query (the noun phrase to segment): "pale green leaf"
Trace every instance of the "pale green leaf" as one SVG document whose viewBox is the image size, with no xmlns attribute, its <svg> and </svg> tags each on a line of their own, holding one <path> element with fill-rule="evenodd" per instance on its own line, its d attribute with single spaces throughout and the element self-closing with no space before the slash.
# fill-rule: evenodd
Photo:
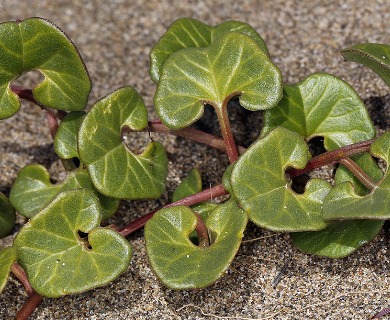
<svg viewBox="0 0 390 320">
<path fill-rule="evenodd" d="M 80 168 L 69 173 L 67 177 L 63 183 L 55 184 L 51 184 L 49 172 L 42 166 L 37 164 L 27 166 L 20 170 L 10 192 L 10 201 L 18 212 L 22 215 L 29 218 L 33 217 L 39 211 L 49 204 L 58 194 L 66 190 L 77 189 L 83 188 L 92 191 L 97 197 L 101 206 L 103 220 L 107 219 L 117 210 L 120 201 L 117 199 L 109 198 L 100 194 L 94 189 L 88 172 L 84 169 Z"/>
<path fill-rule="evenodd" d="M 4 194 L 0 192 L 0 238 L 6 236 L 12 229 L 15 223 L 16 215 L 15 216 L 15 211 L 8 199 Z"/>
<path fill-rule="evenodd" d="M 251 37 L 268 56 L 268 50 L 263 40 L 253 28 L 244 22 L 236 21 L 225 21 L 214 27 L 209 26 L 200 21 L 190 18 L 180 18 L 174 22 L 160 39 L 158 43 L 154 46 L 150 53 L 150 73 L 152 80 L 156 83 L 158 83 L 163 65 L 165 62 L 173 53 L 182 49 L 194 47 L 207 47 L 214 41 L 228 32 L 239 32 L 247 35 Z"/>
<path fill-rule="evenodd" d="M 316 136 L 324 137 L 324 145 L 327 150 L 331 150 L 357 142 L 370 139 L 375 136 L 375 130 L 364 105 L 354 90 L 345 82 L 329 74 L 315 74 L 310 76 L 303 81 L 295 85 L 285 85 L 283 98 L 275 108 L 266 111 L 264 115 L 264 126 L 262 130 L 261 136 L 265 136 L 276 127 L 281 126 L 296 132 L 303 136 L 307 141 Z"/>
<path fill-rule="evenodd" d="M 383 178 L 378 181 L 375 188 L 367 195 L 360 195 L 356 194 L 353 185 L 348 181 L 338 185 L 329 193 L 324 202 L 324 219 L 330 220 L 339 219 L 390 219 L 390 174 L 389 170 L 390 156 L 390 131 L 380 137 L 371 145 L 370 152 L 373 156 L 383 159 L 387 164 L 387 168 Z"/>
<path fill-rule="evenodd" d="M 175 202 L 184 198 L 188 196 L 190 196 L 199 192 L 202 191 L 202 182 L 200 174 L 198 170 L 194 168 L 189 173 L 181 182 L 175 190 L 172 197 L 172 202 Z"/>
<path fill-rule="evenodd" d="M 205 222 L 210 234 L 210 238 L 215 239 L 211 246 L 204 248 L 194 245 L 189 238 L 190 233 L 195 229 L 197 221 L 196 217 L 190 208 L 182 206 L 168 208 L 160 210 L 147 223 L 145 227 L 145 234 L 146 246 L 150 262 L 154 271 L 163 283 L 168 287 L 178 289 L 201 288 L 210 285 L 222 276 L 226 271 L 239 248 L 247 220 L 246 214 L 239 209 L 234 201 L 231 200 L 216 208 Z"/>
<path fill-rule="evenodd" d="M 142 153 L 135 154 L 129 150 L 123 142 L 121 132 L 124 127 L 128 127 L 133 130 L 141 130 L 146 128 L 148 122 L 147 115 L 147 110 L 141 97 L 133 87 L 124 87 L 113 92 L 95 104 L 85 118 L 79 132 L 79 154 L 81 162 L 86 165 L 94 185 L 101 193 L 111 197 L 131 199 L 150 198 L 158 198 L 164 192 L 168 161 L 164 147 L 159 142 L 150 142 Z"/>
<path fill-rule="evenodd" d="M 390 45 L 375 43 L 361 43 L 345 49 L 341 50 L 341 53 L 345 59 L 355 62 L 360 63 L 370 68 L 382 78 L 389 87 L 390 85 Z"/>
<path fill-rule="evenodd" d="M 209 104 L 218 110 L 226 107 L 229 100 L 234 96 L 240 96 L 240 104 L 245 108 L 253 111 L 271 108 L 280 100 L 282 93 L 282 85 L 280 72 L 267 56 L 259 47 L 255 41 L 242 33 L 233 32 L 225 34 L 214 41 L 208 48 L 191 48 L 177 51 L 168 58 L 164 64 L 160 79 L 154 99 L 156 111 L 164 124 L 173 129 L 178 129 L 188 126 L 200 118 L 203 114 L 205 104 Z"/>
<path fill-rule="evenodd" d="M 69 294 L 83 292 L 110 282 L 119 276 L 129 265 L 131 257 L 131 248 L 127 240 L 115 231 L 99 227 L 101 219 L 100 206 L 96 198 L 90 191 L 80 189 L 62 192 L 46 207 L 38 213 L 21 229 L 14 242 L 17 249 L 18 261 L 25 270 L 31 285 L 41 295 L 54 298 Z M 78 231 L 88 234 L 88 239 L 80 238 Z"/>
<path fill-rule="evenodd" d="M 0 252 L 0 293 L 2 292 L 8 280 L 12 265 L 16 262 L 17 258 L 16 249 L 13 247 L 9 247 L 2 249 Z"/>
<path fill-rule="evenodd" d="M 292 233 L 293 244 L 303 252 L 331 258 L 341 258 L 349 255 L 373 239 L 380 231 L 383 225 L 383 221 L 365 220 L 346 220 L 342 221 L 332 222 L 328 227 L 322 230 L 314 232 L 304 232 Z"/>
<path fill-rule="evenodd" d="M 296 231 L 317 230 L 324 229 L 326 225 L 322 218 L 322 201 L 331 188 L 329 183 L 320 179 L 313 179 L 309 181 L 303 194 L 298 194 L 291 189 L 291 182 L 286 176 L 285 170 L 292 167 L 299 169 L 304 168 L 310 158 L 308 147 L 303 138 L 296 133 L 281 127 L 275 129 L 264 138 L 256 141 L 238 160 L 234 165 L 230 181 L 234 196 L 239 203 L 241 208 L 248 214 L 250 220 L 259 226 L 276 231 Z"/>
<path fill-rule="evenodd" d="M 39 18 L 32 18 L 19 22 L 8 22 L 0 24 L 0 119 L 10 117 L 20 109 L 19 97 L 10 89 L 11 82 L 24 73 L 33 70 L 39 70 L 44 76 L 45 80 L 33 89 L 34 98 L 44 106 L 61 110 L 81 110 L 85 108 L 91 87 L 91 82 L 84 64 L 76 48 L 63 32 L 49 21 Z"/>
</svg>

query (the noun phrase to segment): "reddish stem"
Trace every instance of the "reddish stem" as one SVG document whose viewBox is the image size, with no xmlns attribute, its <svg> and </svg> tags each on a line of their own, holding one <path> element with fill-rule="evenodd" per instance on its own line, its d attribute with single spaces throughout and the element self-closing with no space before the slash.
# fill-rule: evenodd
<svg viewBox="0 0 390 320">
<path fill-rule="evenodd" d="M 34 292 L 29 282 L 26 274 L 24 270 L 19 264 L 15 263 L 14 263 L 11 268 L 12 273 L 14 274 L 16 278 L 20 281 L 25 288 L 27 293 L 31 296 L 33 293 Z"/>
<path fill-rule="evenodd" d="M 351 171 L 356 178 L 369 190 L 372 191 L 377 187 L 377 185 L 373 179 L 362 170 L 352 159 L 348 158 L 344 158 L 339 161 L 340 164 L 344 166 L 350 171 Z"/>
<path fill-rule="evenodd" d="M 237 147 L 235 143 L 231 128 L 229 118 L 228 119 L 227 105 L 225 104 L 220 108 L 215 108 L 224 142 L 225 142 L 226 150 L 230 163 L 234 163 L 238 158 L 239 156 Z"/>
<path fill-rule="evenodd" d="M 331 151 L 326 152 L 322 154 L 311 159 L 307 164 L 305 168 L 301 169 L 289 169 L 287 172 L 292 178 L 297 176 L 302 175 L 322 166 L 331 164 L 339 162 L 341 159 L 346 158 L 361 153 L 369 151 L 371 144 L 376 140 L 374 139 L 369 140 L 353 144 Z"/>
<path fill-rule="evenodd" d="M 131 222 L 125 226 L 121 229 L 120 229 L 119 233 L 125 237 L 142 228 L 146 223 L 150 219 L 151 219 L 155 212 L 163 208 L 165 208 L 182 205 L 190 206 L 196 204 L 215 198 L 219 197 L 223 195 L 227 195 L 228 193 L 221 184 L 217 186 L 203 191 L 202 191 L 194 195 L 187 197 L 154 210 L 143 216 Z"/>
<path fill-rule="evenodd" d="M 206 226 L 200 215 L 196 212 L 194 212 L 197 218 L 196 232 L 199 240 L 199 247 L 203 248 L 211 246 L 210 245 L 210 244 L 207 227 Z"/>
<path fill-rule="evenodd" d="M 18 320 L 24 320 L 28 319 L 41 302 L 42 302 L 43 298 L 41 295 L 34 291 L 27 300 L 17 314 L 15 319 Z"/>
</svg>

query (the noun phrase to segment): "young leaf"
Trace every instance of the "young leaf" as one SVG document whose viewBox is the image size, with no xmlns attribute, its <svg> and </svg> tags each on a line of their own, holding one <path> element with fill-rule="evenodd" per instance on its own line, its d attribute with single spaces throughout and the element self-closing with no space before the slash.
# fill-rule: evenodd
<svg viewBox="0 0 390 320">
<path fill-rule="evenodd" d="M 209 247 L 203 248 L 194 245 L 189 238 L 190 233 L 195 229 L 198 220 L 189 207 L 180 206 L 162 209 L 155 214 L 152 219 L 148 221 L 145 227 L 145 237 L 148 256 L 153 269 L 162 282 L 168 287 L 178 289 L 201 288 L 210 285 L 224 274 L 239 248 L 247 220 L 246 215 L 239 209 L 234 201 L 230 200 L 214 209 L 205 223 L 211 235 L 216 240 Z"/>
<path fill-rule="evenodd" d="M 152 80 L 156 83 L 158 83 L 163 65 L 165 62 L 173 53 L 182 49 L 194 47 L 206 47 L 224 34 L 230 32 L 239 32 L 247 35 L 253 39 L 264 52 L 268 55 L 268 51 L 264 41 L 252 27 L 245 23 L 238 21 L 226 21 L 214 27 L 209 26 L 200 21 L 190 18 L 182 18 L 175 21 L 168 29 L 165 34 L 161 37 L 159 41 L 153 48 L 150 53 L 150 73 Z"/>
<path fill-rule="evenodd" d="M 12 265 L 16 262 L 17 258 L 16 249 L 13 247 L 8 247 L 6 248 L 1 250 L 0 253 L 0 293 L 2 292 L 8 280 Z"/>
<path fill-rule="evenodd" d="M 10 88 L 11 82 L 22 74 L 31 70 L 39 70 L 45 77 L 44 81 L 33 89 L 34 98 L 44 106 L 61 110 L 81 110 L 85 107 L 91 87 L 91 83 L 85 66 L 76 48 L 63 32 L 50 22 L 40 18 L 32 18 L 21 21 L 0 23 L 0 119 L 11 117 L 20 107 L 19 97 Z"/>
<path fill-rule="evenodd" d="M 383 221 L 365 220 L 344 220 L 330 223 L 325 229 L 314 232 L 302 232 L 292 233 L 293 245 L 303 252 L 331 258 L 341 258 L 349 255 L 373 239 L 380 231 L 383 225 Z"/>
<path fill-rule="evenodd" d="M 390 85 L 390 45 L 381 44 L 377 43 L 361 43 L 345 49 L 341 50 L 342 56 L 347 60 L 363 64 L 371 69 L 381 77 L 389 87 Z"/>
<path fill-rule="evenodd" d="M 202 183 L 200 174 L 198 170 L 194 168 L 189 173 L 181 182 L 175 190 L 172 197 L 172 202 L 175 202 L 184 198 L 188 196 L 190 196 L 199 192 L 202 191 Z"/>
<path fill-rule="evenodd" d="M 370 153 L 376 157 L 383 159 L 387 164 L 387 168 L 383 178 L 378 181 L 375 188 L 367 195 L 361 196 L 355 193 L 353 185 L 349 182 L 342 183 L 333 188 L 324 201 L 324 219 L 328 220 L 349 219 L 390 219 L 390 209 L 388 201 L 390 197 L 390 174 L 389 170 L 390 156 L 390 132 L 386 132 L 371 145 Z"/>
<path fill-rule="evenodd" d="M 252 38 L 240 33 L 233 32 L 225 34 L 217 39 L 208 48 L 190 48 L 176 52 L 169 57 L 164 64 L 160 79 L 154 99 L 156 111 L 164 124 L 173 129 L 179 129 L 190 125 L 202 116 L 204 104 L 209 104 L 218 110 L 226 107 L 229 100 L 234 96 L 240 95 L 240 104 L 245 108 L 253 111 L 271 108 L 280 100 L 282 93 L 281 73 Z"/>
<path fill-rule="evenodd" d="M 357 142 L 370 139 L 375 136 L 375 130 L 364 105 L 354 90 L 345 82 L 329 74 L 314 74 L 298 84 L 285 86 L 283 98 L 275 108 L 266 111 L 264 115 L 264 126 L 260 136 L 265 136 L 276 127 L 281 126 L 296 132 L 308 140 L 314 137 L 319 136 L 324 137 L 324 145 L 327 150 L 331 150 Z"/>
<path fill-rule="evenodd" d="M 12 229 L 15 223 L 16 215 L 15 216 L 15 211 L 8 199 L 4 194 L 0 192 L 0 238 L 6 236 Z"/>
<path fill-rule="evenodd" d="M 141 97 L 133 87 L 123 87 L 97 102 L 86 116 L 79 131 L 79 154 L 81 162 L 86 165 L 94 185 L 101 193 L 111 197 L 131 199 L 150 198 L 158 198 L 164 192 L 168 161 L 164 147 L 159 142 L 150 142 L 142 153 L 137 155 L 130 151 L 123 142 L 121 132 L 124 127 L 128 127 L 133 130 L 141 130 L 146 128 L 148 122 L 147 115 L 147 110 Z"/>
<path fill-rule="evenodd" d="M 64 117 L 59 126 L 56 134 L 54 138 L 54 150 L 59 157 L 63 159 L 79 158 L 77 144 L 77 140 L 79 129 L 84 118 L 86 113 L 83 111 L 74 111 L 76 112 L 71 112 Z"/>
<path fill-rule="evenodd" d="M 21 230 L 15 239 L 14 244 L 17 249 L 18 261 L 26 272 L 32 287 L 41 295 L 54 298 L 69 294 L 82 292 L 105 284 L 117 278 L 129 265 L 131 257 L 131 247 L 126 239 L 113 230 L 99 227 L 101 217 L 99 204 L 95 196 L 88 190 L 72 190 L 62 192 L 46 207 L 32 218 Z M 88 233 L 88 240 L 79 237 L 79 232 Z"/>
<path fill-rule="evenodd" d="M 106 197 L 100 194 L 94 189 L 88 172 L 84 169 L 80 168 L 69 173 L 65 181 L 60 184 L 51 184 L 49 172 L 43 166 L 36 164 L 26 166 L 20 170 L 10 192 L 10 201 L 18 212 L 25 217 L 31 218 L 39 211 L 49 204 L 58 194 L 66 190 L 85 188 L 91 191 L 98 197 L 101 207 L 103 220 L 108 219 L 118 208 L 120 200 Z"/>
<path fill-rule="evenodd" d="M 276 231 L 294 231 L 317 230 L 324 229 L 326 225 L 322 218 L 322 201 L 331 188 L 329 183 L 320 179 L 313 179 L 309 181 L 303 194 L 297 194 L 290 188 L 291 182 L 286 177 L 285 171 L 289 168 L 304 168 L 310 157 L 307 145 L 301 136 L 296 133 L 281 127 L 275 129 L 264 138 L 260 139 L 247 149 L 234 165 L 230 181 L 234 196 L 251 220 L 259 226 Z"/>
</svg>

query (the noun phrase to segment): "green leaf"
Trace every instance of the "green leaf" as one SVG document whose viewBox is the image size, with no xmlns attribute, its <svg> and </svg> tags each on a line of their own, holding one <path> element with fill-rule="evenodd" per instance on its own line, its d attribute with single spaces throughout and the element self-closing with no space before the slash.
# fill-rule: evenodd
<svg viewBox="0 0 390 320">
<path fill-rule="evenodd" d="M 211 45 L 211 43 L 226 33 L 233 32 L 239 32 L 245 34 L 253 39 L 264 52 L 268 55 L 268 51 L 264 41 L 252 27 L 245 23 L 238 21 L 226 21 L 214 27 L 209 26 L 200 21 L 190 18 L 182 18 L 175 21 L 168 29 L 151 51 L 150 56 L 150 73 L 152 80 L 156 83 L 158 83 L 163 65 L 165 62 L 173 53 L 182 49 L 194 47 L 206 47 Z"/>
<path fill-rule="evenodd" d="M 99 227 L 101 217 L 99 204 L 95 196 L 87 190 L 71 190 L 62 192 L 45 208 L 37 214 L 21 229 L 14 242 L 19 257 L 18 261 L 26 272 L 32 287 L 41 295 L 54 298 L 69 294 L 82 292 L 105 284 L 117 278 L 129 265 L 131 257 L 131 247 L 126 239 L 113 230 Z M 79 232 L 88 233 L 88 240 L 79 236 Z"/>
<path fill-rule="evenodd" d="M 8 247 L 6 248 L 1 250 L 0 253 L 0 293 L 2 292 L 8 280 L 12 265 L 16 262 L 17 258 L 16 250 L 15 247 Z"/>
<path fill-rule="evenodd" d="M 245 108 L 253 111 L 271 108 L 280 100 L 282 93 L 282 85 L 280 72 L 267 56 L 259 47 L 255 41 L 242 33 L 233 32 L 225 34 L 214 41 L 208 48 L 190 48 L 176 52 L 169 57 L 164 64 L 160 79 L 154 99 L 156 111 L 164 124 L 173 129 L 179 129 L 187 126 L 199 119 L 203 115 L 204 104 L 209 104 L 218 110 L 226 107 L 229 100 L 234 96 L 240 95 L 240 104 Z"/>
<path fill-rule="evenodd" d="M 342 56 L 347 60 L 363 64 L 371 69 L 381 77 L 389 87 L 390 85 L 390 45 L 381 44 L 377 43 L 361 43 L 345 49 L 341 50 Z"/>
<path fill-rule="evenodd" d="M 84 109 L 91 89 L 91 83 L 85 66 L 77 50 L 73 44 L 61 30 L 48 21 L 40 18 L 32 18 L 19 22 L 8 22 L 0 24 L 0 119 L 9 118 L 20 109 L 20 102 L 18 97 L 10 88 L 11 82 L 24 73 L 33 70 L 39 70 L 44 76 L 45 80 L 33 89 L 34 98 L 43 105 L 50 108 L 73 111 Z"/>
<path fill-rule="evenodd" d="M 331 258 L 341 258 L 349 255 L 373 239 L 380 231 L 383 225 L 383 221 L 363 220 L 348 220 L 342 221 L 333 222 L 326 228 L 322 230 L 314 232 L 303 232 L 293 233 L 292 235 L 293 245 L 303 252 Z"/>
<path fill-rule="evenodd" d="M 234 195 L 240 206 L 248 215 L 250 220 L 259 226 L 276 231 L 296 231 L 317 230 L 324 229 L 326 225 L 322 218 L 322 201 L 331 188 L 329 183 L 320 179 L 313 179 L 309 181 L 303 194 L 297 194 L 291 188 L 291 181 L 286 178 L 285 170 L 289 168 L 304 168 L 310 158 L 308 147 L 303 138 L 296 133 L 281 127 L 274 130 L 265 137 L 260 139 L 251 146 L 247 150 L 238 160 L 235 164 L 231 176 L 231 185 Z"/>
<path fill-rule="evenodd" d="M 79 134 L 79 153 L 81 162 L 86 165 L 94 185 L 100 192 L 108 196 L 119 198 L 133 199 L 158 198 L 164 192 L 167 173 L 168 159 L 164 148 L 159 142 L 150 142 L 142 153 L 137 155 L 130 151 L 123 142 L 121 132 L 124 127 L 128 127 L 132 130 L 141 130 L 146 128 L 148 122 L 147 115 L 147 110 L 141 97 L 133 87 L 123 87 L 94 104 L 82 123 Z"/>
<path fill-rule="evenodd" d="M 375 188 L 368 194 L 362 196 L 357 194 L 354 190 L 353 184 L 347 181 L 338 185 L 331 191 L 325 199 L 323 211 L 324 213 L 324 219 L 328 220 L 341 219 L 390 219 L 390 208 L 389 204 L 390 192 L 390 175 L 389 171 L 390 155 L 390 132 L 386 132 L 371 145 L 370 152 L 373 156 L 383 159 L 387 164 L 387 168 L 383 178 L 378 181 Z"/>
<path fill-rule="evenodd" d="M 201 177 L 199 171 L 195 168 L 189 172 L 189 173 L 181 182 L 175 190 L 172 197 L 172 202 L 175 202 L 184 198 L 188 196 L 190 196 L 199 192 L 202 191 L 202 184 Z"/>
<path fill-rule="evenodd" d="M 70 112 L 70 113 L 64 117 L 59 126 L 56 134 L 54 138 L 54 150 L 59 157 L 65 159 L 79 158 L 77 141 L 79 129 L 84 118 L 86 113 L 83 111 Z"/>
<path fill-rule="evenodd" d="M 15 211 L 8 199 L 4 194 L 0 192 L 0 238 L 6 236 L 12 229 L 15 223 L 16 218 Z"/>
<path fill-rule="evenodd" d="M 370 139 L 375 136 L 375 130 L 364 105 L 354 90 L 345 82 L 329 74 L 314 74 L 298 84 L 285 86 L 283 98 L 275 108 L 266 111 L 264 115 L 264 126 L 262 130 L 261 136 L 267 135 L 270 131 L 276 127 L 281 126 L 296 132 L 308 140 L 314 137 L 319 136 L 324 137 L 324 145 L 327 150 L 331 150 L 357 142 Z"/>
<path fill-rule="evenodd" d="M 100 194 L 93 188 L 91 180 L 88 173 L 85 169 L 80 168 L 69 173 L 65 181 L 59 184 L 51 184 L 49 172 L 41 165 L 34 164 L 27 166 L 20 170 L 10 192 L 10 201 L 18 212 L 25 217 L 31 218 L 39 211 L 49 204 L 58 194 L 66 190 L 77 189 L 81 188 L 90 190 L 98 197 L 102 212 L 102 220 L 108 219 L 118 208 L 120 201 L 117 199 L 109 198 Z"/>
<path fill-rule="evenodd" d="M 211 237 L 216 239 L 209 247 L 202 248 L 193 244 L 188 237 L 195 228 L 197 223 L 196 217 L 190 208 L 182 206 L 168 208 L 159 210 L 147 223 L 145 227 L 145 237 L 148 256 L 153 269 L 162 282 L 168 287 L 177 289 L 200 288 L 210 285 L 224 274 L 239 248 L 247 220 L 246 215 L 239 209 L 234 201 L 230 200 L 216 208 L 205 222 Z"/>
</svg>

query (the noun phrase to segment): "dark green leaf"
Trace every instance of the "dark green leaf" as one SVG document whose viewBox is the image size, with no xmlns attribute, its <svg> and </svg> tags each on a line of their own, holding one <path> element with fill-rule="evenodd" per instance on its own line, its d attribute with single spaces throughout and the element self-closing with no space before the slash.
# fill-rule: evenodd
<svg viewBox="0 0 390 320">
<path fill-rule="evenodd" d="M 157 83 L 159 80 L 163 64 L 173 53 L 182 49 L 196 47 L 207 47 L 214 41 L 226 33 L 233 32 L 239 32 L 247 35 L 251 37 L 268 56 L 268 51 L 263 40 L 253 28 L 247 24 L 239 21 L 226 21 L 214 27 L 211 27 L 197 20 L 190 18 L 182 18 L 175 21 L 168 29 L 151 51 L 150 56 L 150 74 L 153 81 Z"/>
<path fill-rule="evenodd" d="M 68 294 L 83 292 L 105 284 L 117 278 L 129 265 L 131 257 L 131 249 L 127 240 L 119 234 L 113 230 L 99 227 L 101 219 L 100 206 L 96 198 L 90 191 L 82 190 L 63 191 L 46 207 L 38 213 L 21 229 L 14 242 L 17 249 L 18 261 L 24 269 L 33 288 L 42 295 L 49 297 L 58 297 Z M 88 234 L 88 239 L 80 238 L 78 231 Z"/>
<path fill-rule="evenodd" d="M 17 258 L 16 249 L 13 247 L 8 247 L 6 248 L 1 250 L 0 253 L 0 293 L 2 292 L 7 282 L 13 263 L 16 262 Z"/>
<path fill-rule="evenodd" d="M 256 141 L 238 160 L 234 165 L 231 177 L 231 186 L 236 199 L 252 221 L 259 226 L 276 231 L 296 231 L 317 230 L 324 229 L 326 225 L 322 218 L 322 201 L 331 188 L 329 183 L 320 179 L 311 179 L 307 185 L 303 194 L 298 194 L 291 189 L 291 181 L 286 178 L 285 170 L 292 167 L 299 169 L 305 167 L 310 157 L 308 147 L 303 138 L 296 133 L 281 127 L 275 129 L 264 138 Z"/>
<path fill-rule="evenodd" d="M 381 44 L 377 43 L 361 43 L 345 49 L 341 50 L 341 53 L 345 59 L 355 62 L 360 63 L 370 68 L 382 78 L 389 87 L 390 85 L 390 45 Z"/>
<path fill-rule="evenodd" d="M 44 81 L 33 89 L 34 98 L 44 106 L 56 109 L 74 111 L 84 109 L 91 89 L 91 83 L 85 66 L 76 48 L 63 32 L 50 22 L 40 18 L 32 18 L 19 22 L 8 22 L 0 24 L 0 119 L 10 117 L 20 109 L 20 102 L 18 97 L 10 88 L 10 83 L 22 74 L 31 70 L 39 70 L 45 77 Z"/>
<path fill-rule="evenodd" d="M 65 181 L 60 184 L 51 184 L 49 172 L 41 165 L 33 164 L 35 165 L 29 165 L 20 170 L 10 192 L 10 201 L 18 212 L 25 217 L 31 218 L 39 211 L 49 204 L 58 194 L 66 190 L 85 188 L 91 191 L 98 197 L 102 210 L 102 220 L 108 219 L 117 209 L 120 201 L 117 199 L 109 198 L 98 193 L 93 187 L 88 172 L 84 169 L 80 168 L 69 173 Z"/>
<path fill-rule="evenodd" d="M 54 149 L 56 153 L 60 158 L 65 159 L 79 158 L 77 141 L 79 129 L 83 120 L 85 116 L 85 111 L 76 111 L 70 113 L 64 117 L 60 124 L 56 134 L 54 138 Z"/>
<path fill-rule="evenodd" d="M 173 129 L 179 129 L 187 126 L 199 119 L 203 115 L 204 104 L 209 104 L 219 110 L 226 107 L 228 101 L 234 96 L 240 95 L 240 104 L 245 108 L 253 111 L 271 108 L 280 100 L 282 93 L 282 85 L 280 72 L 267 56 L 259 47 L 255 41 L 242 33 L 233 32 L 225 34 L 214 41 L 208 48 L 191 48 L 177 51 L 168 58 L 164 64 L 160 79 L 154 100 L 157 113 L 164 124 Z"/>
<path fill-rule="evenodd" d="M 146 128 L 148 122 L 147 115 L 147 110 L 141 97 L 133 87 L 123 87 L 94 104 L 82 123 L 79 134 L 79 154 L 81 162 L 86 165 L 94 185 L 101 193 L 111 197 L 131 199 L 148 198 L 159 198 L 165 189 L 168 161 L 164 147 L 159 142 L 150 142 L 142 153 L 136 155 L 130 151 L 123 142 L 121 132 L 124 127 L 128 127 L 132 130 L 141 130 Z"/>
<path fill-rule="evenodd" d="M 160 210 L 147 223 L 145 227 L 145 237 L 148 255 L 153 269 L 162 282 L 168 287 L 177 289 L 200 288 L 205 287 L 214 282 L 224 274 L 239 248 L 247 220 L 246 214 L 239 209 L 234 201 L 230 200 L 214 210 L 205 222 L 210 234 L 210 238 L 215 239 L 210 247 L 202 248 L 193 244 L 188 237 L 195 228 L 197 223 L 196 217 L 190 208 L 182 206 L 168 208 Z"/>
<path fill-rule="evenodd" d="M 15 223 L 16 215 L 15 216 L 15 211 L 8 199 L 4 194 L 0 192 L 0 238 L 6 236 L 12 229 Z"/>
<path fill-rule="evenodd" d="M 266 111 L 264 115 L 264 125 L 261 136 L 265 136 L 276 127 L 281 126 L 296 132 L 308 140 L 314 137 L 319 136 L 324 137 L 324 145 L 327 150 L 331 150 L 357 142 L 370 139 L 375 136 L 375 130 L 364 105 L 354 90 L 345 82 L 329 74 L 314 74 L 298 84 L 285 86 L 283 98 L 275 108 Z"/>
<path fill-rule="evenodd" d="M 341 221 L 333 222 L 326 228 L 322 230 L 314 232 L 300 232 L 292 234 L 293 244 L 303 252 L 333 258 L 341 258 L 350 254 L 374 238 L 378 234 L 382 227 L 383 223 L 382 221 L 365 220 L 347 220 L 345 221 Z"/>
</svg>

